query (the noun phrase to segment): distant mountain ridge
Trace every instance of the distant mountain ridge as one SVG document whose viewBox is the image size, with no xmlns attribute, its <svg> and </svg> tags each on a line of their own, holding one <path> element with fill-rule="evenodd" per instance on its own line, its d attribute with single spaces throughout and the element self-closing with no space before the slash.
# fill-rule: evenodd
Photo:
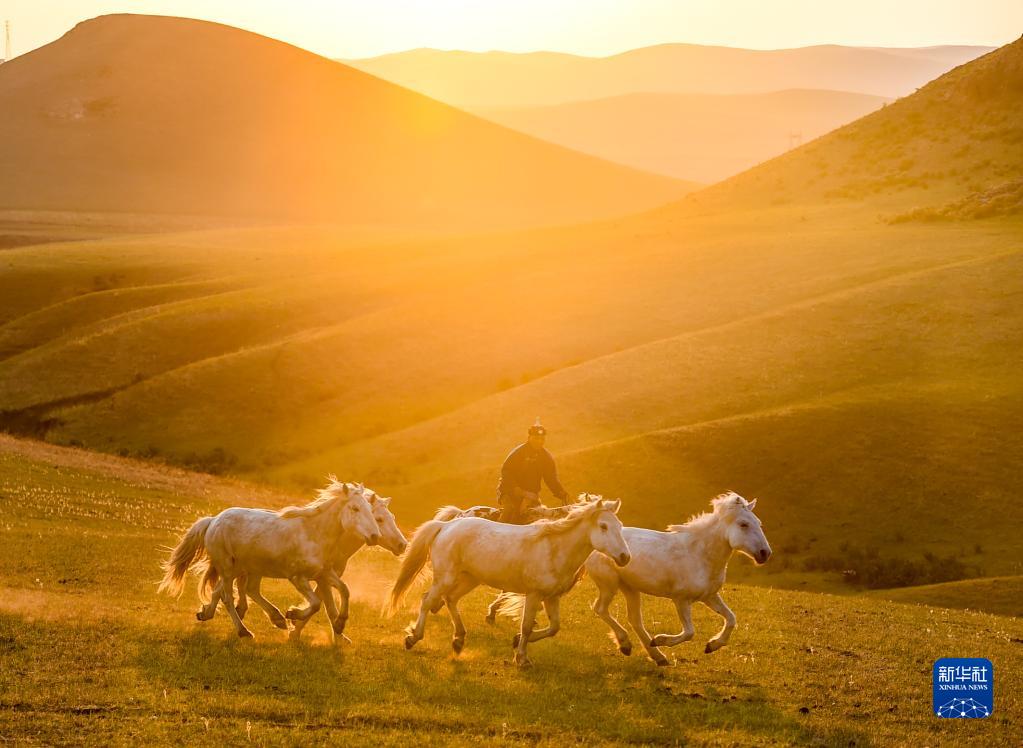
<svg viewBox="0 0 1023 748">
<path fill-rule="evenodd" d="M 891 100 L 881 97 L 837 91 L 795 89 L 762 94 L 708 94 L 632 93 L 601 99 L 543 107 L 484 109 L 478 112 L 489 119 L 548 141 L 648 171 L 710 184 L 742 171 L 880 108 Z"/>
<path fill-rule="evenodd" d="M 663 44 L 596 58 L 549 52 L 524 53 L 490 52 L 481 53 L 423 49 L 343 62 L 470 111 L 485 108 L 546 106 L 634 93 L 741 94 L 765 93 L 787 89 L 819 89 L 845 91 L 892 98 L 905 95 L 952 68 L 991 51 L 992 47 L 946 46 L 911 49 L 866 48 L 831 45 L 775 50 L 757 50 L 684 44 Z"/>
</svg>

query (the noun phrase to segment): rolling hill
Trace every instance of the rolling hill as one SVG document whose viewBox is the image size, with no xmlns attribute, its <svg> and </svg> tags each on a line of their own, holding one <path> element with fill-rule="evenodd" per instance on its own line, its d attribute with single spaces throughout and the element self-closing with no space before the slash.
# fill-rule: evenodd
<svg viewBox="0 0 1023 748">
<path fill-rule="evenodd" d="M 705 183 L 717 182 L 787 151 L 793 144 L 792 135 L 807 142 L 879 108 L 889 99 L 862 94 L 819 90 L 788 90 L 762 94 L 727 95 L 634 93 L 596 100 L 530 108 L 477 110 L 484 117 L 542 139 L 640 169 Z"/>
<path fill-rule="evenodd" d="M 913 49 L 858 48 L 828 45 L 776 50 L 757 50 L 685 44 L 663 44 L 598 58 L 547 52 L 526 53 L 445 51 L 422 49 L 357 60 L 344 60 L 347 64 L 472 112 L 481 109 L 549 106 L 638 93 L 729 94 L 760 94 L 791 89 L 816 89 L 852 92 L 890 98 L 903 96 L 953 68 L 992 50 L 987 47 L 947 46 Z"/>
<path fill-rule="evenodd" d="M 210 231 L 50 244 L 7 250 L 0 259 L 0 424 L 19 433 L 309 488 L 327 471 L 363 478 L 403 499 L 407 521 L 419 521 L 439 503 L 478 503 L 491 498 L 498 463 L 538 413 L 547 420 L 568 486 L 623 496 L 627 521 L 654 527 L 683 519 L 727 487 L 761 498 L 762 513 L 784 554 L 758 581 L 846 590 L 840 571 L 858 571 L 858 586 L 886 586 L 872 559 L 898 560 L 899 583 L 943 582 L 952 577 L 1010 574 L 1022 526 L 1010 508 L 1022 476 L 1016 455 L 1023 418 L 1018 305 L 1023 217 L 1009 211 L 980 220 L 887 222 L 890 213 L 954 199 L 1019 174 L 1021 41 L 939 78 L 916 94 L 771 162 L 668 206 L 626 218 L 573 227 L 386 242 L 315 228 Z M 949 520 L 966 503 L 985 519 L 969 527 Z M 911 157 L 906 182 L 890 178 L 890 168 Z"/>
<path fill-rule="evenodd" d="M 456 230 L 567 223 L 618 215 L 660 204 L 684 194 L 690 186 L 572 152 L 509 130 L 358 71 L 274 40 L 218 24 L 175 18 L 115 14 L 81 23 L 59 40 L 0 67 L 0 209 L 82 211 L 215 217 L 225 222 L 313 222 L 368 227 Z"/>
</svg>

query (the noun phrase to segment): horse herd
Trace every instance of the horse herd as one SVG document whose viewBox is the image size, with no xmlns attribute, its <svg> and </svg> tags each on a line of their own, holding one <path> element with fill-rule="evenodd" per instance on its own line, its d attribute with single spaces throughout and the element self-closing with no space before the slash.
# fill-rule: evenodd
<svg viewBox="0 0 1023 748">
<path fill-rule="evenodd" d="M 406 630 L 405 647 L 411 649 L 424 635 L 427 616 L 447 606 L 453 627 L 452 646 L 456 654 L 462 650 L 467 633 L 457 606 L 461 598 L 480 584 L 502 590 L 488 610 L 487 621 L 493 623 L 497 614 L 520 615 L 520 629 L 513 641 L 516 664 L 527 666 L 527 644 L 555 635 L 560 628 L 559 600 L 587 573 L 598 587 L 593 612 L 608 624 L 623 655 L 632 653 L 629 631 L 611 615 L 609 605 L 620 590 L 625 598 L 629 623 L 652 660 L 662 666 L 669 662 L 660 649 L 693 639 L 691 604 L 701 601 L 724 619 L 724 627 L 706 643 L 706 653 L 727 645 L 736 618 L 720 596 L 729 557 L 737 550 L 762 565 L 772 553 L 752 502 L 731 491 L 712 499 L 712 510 L 663 532 L 623 526 L 617 516 L 621 503 L 586 493 L 566 508 L 539 508 L 536 520 L 523 526 L 494 521 L 497 509 L 444 507 L 407 541 L 396 524 L 389 500 L 360 485 L 332 480 L 309 505 L 274 511 L 232 507 L 213 517 L 201 518 L 185 533 L 165 563 L 160 589 L 179 596 L 190 567 L 201 573 L 199 620 L 210 620 L 222 602 L 241 637 L 253 636 L 243 622 L 250 597 L 264 610 L 271 622 L 297 640 L 307 621 L 325 606 L 334 637 L 344 637 L 351 594 L 342 577 L 349 559 L 363 546 L 379 545 L 403 559 L 387 605 L 391 614 L 400 608 L 405 594 L 430 560 L 433 571 L 432 583 L 422 598 L 417 619 Z M 649 635 L 642 618 L 641 593 L 673 600 L 682 626 L 681 633 Z M 307 601 L 306 607 L 291 607 L 284 614 L 260 593 L 262 578 L 288 579 Z M 544 628 L 533 628 L 541 605 L 549 622 Z M 339 592 L 339 607 L 332 590 Z"/>
</svg>

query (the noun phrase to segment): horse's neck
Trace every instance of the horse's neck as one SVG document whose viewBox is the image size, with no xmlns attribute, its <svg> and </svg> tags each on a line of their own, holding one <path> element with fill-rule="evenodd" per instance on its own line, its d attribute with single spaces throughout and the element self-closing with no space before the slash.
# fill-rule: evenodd
<svg viewBox="0 0 1023 748">
<path fill-rule="evenodd" d="M 330 548 L 336 547 L 344 530 L 340 521 L 340 515 L 345 503 L 339 500 L 318 514 L 302 519 L 306 524 L 306 530 L 313 540 Z"/>
<path fill-rule="evenodd" d="M 548 538 L 552 544 L 554 560 L 559 569 L 568 572 L 575 572 L 586 560 L 594 550 L 589 538 L 591 526 L 588 522 L 584 521 L 563 533 Z"/>
<path fill-rule="evenodd" d="M 333 554 L 336 563 L 341 563 L 348 560 L 352 556 L 363 546 L 365 542 L 361 536 L 346 531 L 341 534 Z"/>
<path fill-rule="evenodd" d="M 691 534 L 694 552 L 692 558 L 703 564 L 711 577 L 723 572 L 732 553 L 732 549 L 726 534 L 726 526 L 716 517 L 714 520 Z"/>
</svg>

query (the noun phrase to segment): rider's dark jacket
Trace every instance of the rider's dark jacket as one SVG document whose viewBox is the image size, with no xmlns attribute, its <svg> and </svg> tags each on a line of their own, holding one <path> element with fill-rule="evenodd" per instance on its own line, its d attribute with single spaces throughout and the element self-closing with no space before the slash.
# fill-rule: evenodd
<svg viewBox="0 0 1023 748">
<path fill-rule="evenodd" d="M 512 450 L 503 464 L 498 489 L 498 497 L 507 494 L 519 499 L 519 491 L 527 491 L 539 494 L 542 479 L 557 499 L 564 500 L 568 495 L 558 479 L 554 458 L 545 448 L 535 449 L 527 443 L 523 443 Z"/>
</svg>

